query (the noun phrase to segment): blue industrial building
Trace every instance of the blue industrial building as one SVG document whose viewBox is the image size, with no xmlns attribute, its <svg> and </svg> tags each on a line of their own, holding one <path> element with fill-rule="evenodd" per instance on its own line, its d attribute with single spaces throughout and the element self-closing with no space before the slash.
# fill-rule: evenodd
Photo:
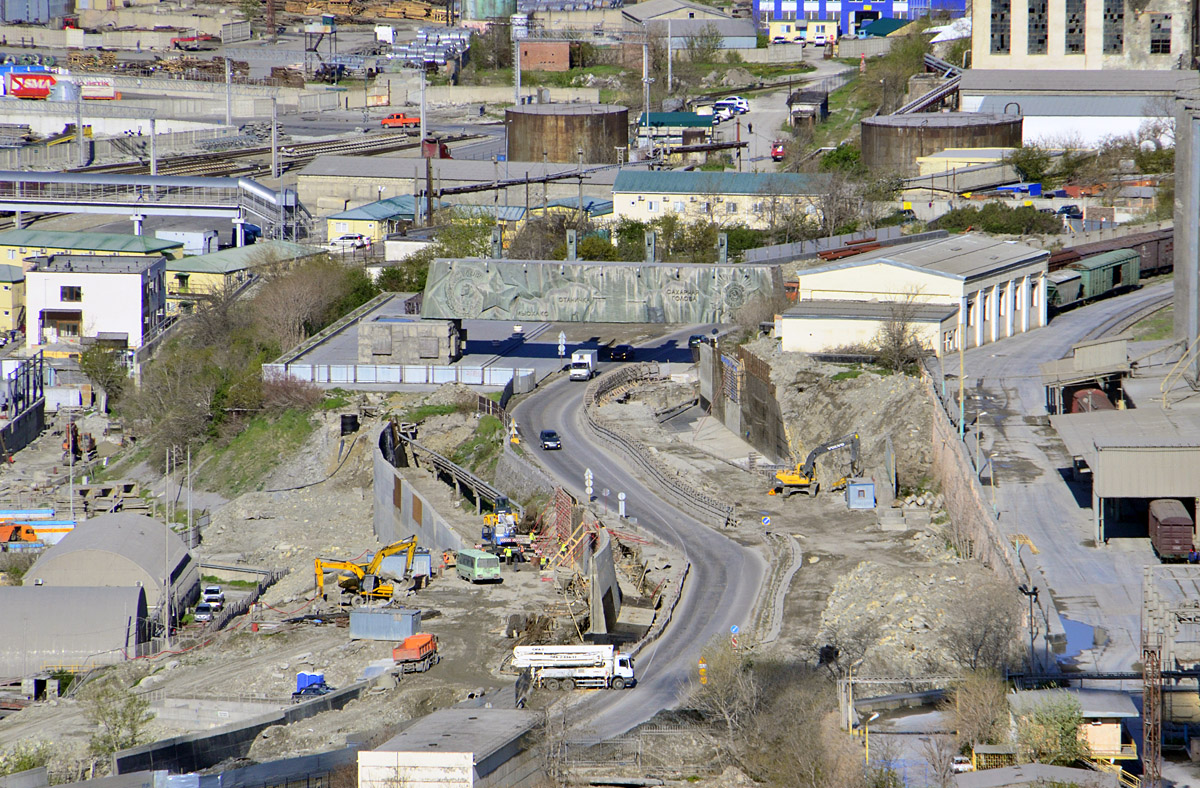
<svg viewBox="0 0 1200 788">
<path fill-rule="evenodd" d="M 956 18 L 966 15 L 968 0 L 755 0 L 755 14 L 760 26 L 765 28 L 771 20 L 825 20 L 837 23 L 841 34 L 856 33 L 867 20 L 883 19 L 914 19 L 929 15 Z"/>
</svg>

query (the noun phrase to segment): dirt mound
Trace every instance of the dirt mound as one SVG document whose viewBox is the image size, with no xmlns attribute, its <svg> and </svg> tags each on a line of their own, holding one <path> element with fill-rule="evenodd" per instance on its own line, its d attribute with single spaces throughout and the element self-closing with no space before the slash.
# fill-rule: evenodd
<svg viewBox="0 0 1200 788">
<path fill-rule="evenodd" d="M 827 441 L 856 431 L 860 437 L 860 469 L 863 475 L 882 480 L 887 478 L 887 444 L 890 437 L 900 487 L 918 487 L 928 475 L 931 462 L 931 403 L 919 378 L 851 366 L 820 363 L 803 354 L 780 352 L 777 339 L 763 339 L 749 345 L 748 349 L 771 365 L 771 374 L 796 460 L 801 462 L 813 448 Z M 841 478 L 849 468 L 849 455 L 840 452 L 817 463 L 817 474 L 823 487 Z"/>
</svg>

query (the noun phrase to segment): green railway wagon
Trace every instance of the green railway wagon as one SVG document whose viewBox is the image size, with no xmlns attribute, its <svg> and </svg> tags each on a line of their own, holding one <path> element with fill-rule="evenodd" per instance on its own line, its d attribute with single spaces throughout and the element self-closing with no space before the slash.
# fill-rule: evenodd
<svg viewBox="0 0 1200 788">
<path fill-rule="evenodd" d="M 1134 288 L 1138 285 L 1140 273 L 1140 254 L 1135 250 L 1116 250 L 1095 255 L 1070 264 L 1068 268 L 1079 271 L 1081 279 L 1080 301 L 1088 301 L 1111 294 Z"/>
</svg>

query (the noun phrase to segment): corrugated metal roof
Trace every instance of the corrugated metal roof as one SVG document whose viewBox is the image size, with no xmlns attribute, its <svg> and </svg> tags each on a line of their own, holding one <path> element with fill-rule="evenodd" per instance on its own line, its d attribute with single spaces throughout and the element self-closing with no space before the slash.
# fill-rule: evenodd
<svg viewBox="0 0 1200 788">
<path fill-rule="evenodd" d="M 647 1 L 625 6 L 622 15 L 639 23 L 662 15 L 680 10 L 687 10 L 697 13 L 703 14 L 708 17 L 718 18 L 725 17 L 722 13 L 714 8 L 683 0 L 645 0 Z"/>
<path fill-rule="evenodd" d="M 878 18 L 861 27 L 860 31 L 871 37 L 885 37 L 911 24 L 911 20 L 907 20 L 890 18 Z"/>
<path fill-rule="evenodd" d="M 883 262 L 939 273 L 966 281 L 987 276 L 1011 267 L 1024 264 L 1044 271 L 1050 252 L 1025 245 L 997 239 L 977 233 L 967 233 L 898 248 L 887 248 L 849 257 L 832 265 L 806 270 L 806 274 Z"/>
<path fill-rule="evenodd" d="M 1069 264 L 1070 268 L 1077 270 L 1092 270 L 1117 264 L 1126 263 L 1132 260 L 1140 260 L 1140 254 L 1135 250 L 1115 250 L 1090 256 Z"/>
<path fill-rule="evenodd" d="M 412 219 L 415 211 L 414 206 L 416 198 L 412 195 L 401 195 L 373 202 L 332 215 L 326 218 L 336 220 L 381 221 L 403 219 Z"/>
<path fill-rule="evenodd" d="M 783 312 L 783 318 L 826 318 L 876 320 L 887 320 L 897 313 L 897 307 L 905 306 L 894 302 L 839 300 L 822 300 L 815 299 L 803 301 Z M 958 307 L 953 305 L 937 304 L 915 304 L 905 310 L 912 321 L 938 323 L 957 314 Z"/>
<path fill-rule="evenodd" d="M 1008 696 L 1010 705 L 1016 713 L 1020 714 L 1032 711 L 1046 704 L 1069 700 L 1078 701 L 1083 718 L 1133 718 L 1141 715 L 1127 693 L 1117 691 L 1071 688 L 1060 688 L 1017 692 Z"/>
<path fill-rule="evenodd" d="M 963 72 L 959 90 L 964 94 L 986 91 L 1021 93 L 1048 92 L 1068 96 L 1083 93 L 1114 93 L 1128 95 L 1149 92 L 1173 93 L 1179 90 L 1193 89 L 1200 84 L 1196 72 L 1176 70 L 1113 70 L 969 69 Z"/>
<path fill-rule="evenodd" d="M 1017 786 L 1055 784 L 1088 786 L 1088 788 L 1118 788 L 1119 782 L 1116 774 L 1098 772 L 1090 770 L 1036 763 L 1028 763 L 1014 766 L 986 769 L 953 775 L 955 788 L 1009 788 Z"/>
<path fill-rule="evenodd" d="M 448 708 L 439 710 L 418 719 L 403 731 L 376 748 L 373 752 L 416 752 L 427 753 L 434 749 L 443 752 L 472 752 L 476 763 L 480 763 L 525 734 L 537 722 L 538 716 L 533 712 L 520 710 L 493 708 Z"/>
<path fill-rule="evenodd" d="M 51 231 L 28 229 L 15 229 L 0 233 L 0 246 L 11 246 L 38 249 L 65 249 L 87 251 L 102 251 L 126 253 L 151 254 L 181 248 L 183 242 L 163 240 L 148 236 L 87 232 Z"/>
<path fill-rule="evenodd" d="M 172 570 L 190 559 L 190 554 L 180 537 L 160 522 L 149 517 L 132 513 L 116 512 L 89 519 L 44 552 L 30 569 L 27 577 L 34 578 L 51 575 L 54 563 L 63 557 L 77 552 L 90 551 L 97 553 L 100 561 L 103 554 L 119 555 L 134 563 L 149 575 L 160 579 L 165 576 L 164 561 L 168 562 Z M 54 582 L 46 585 L 89 585 L 88 577 L 56 578 Z M 76 579 L 77 583 L 63 582 Z"/>
<path fill-rule="evenodd" d="M 584 197 L 583 203 L 584 209 L 593 217 L 613 214 L 614 206 L 613 200 L 607 200 Z M 567 197 L 551 200 L 547 203 L 547 207 L 556 207 L 577 208 L 579 204 L 579 197 Z"/>
<path fill-rule="evenodd" d="M 469 216 L 488 216 L 493 217 L 498 221 L 521 221 L 525 215 L 525 210 L 524 206 L 509 205 L 454 204 L 456 205 L 442 205 L 444 207 Z"/>
<path fill-rule="evenodd" d="M 240 247 L 234 247 L 203 255 L 184 257 L 177 260 L 168 260 L 166 267 L 168 271 L 195 273 L 226 274 L 251 268 L 265 260 L 275 261 L 294 260 L 321 254 L 322 250 L 286 241 L 260 241 L 252 245 Z"/>
<path fill-rule="evenodd" d="M 693 112 L 653 112 L 649 113 L 642 113 L 638 115 L 637 126 L 666 127 L 711 127 L 716 116 L 711 114 L 703 115 Z"/>
<path fill-rule="evenodd" d="M 1012 93 L 1001 95 L 988 95 L 983 97 L 978 110 L 982 113 L 1000 113 L 1014 105 L 1019 106 L 1021 115 L 1029 117 L 1144 117 L 1148 116 L 1144 101 L 1127 96 L 1045 95 L 1032 95 Z"/>
<path fill-rule="evenodd" d="M 135 586 L 117 587 L 63 587 L 26 585 L 0 587 L 0 631 L 21 636 L 0 638 L 0 675 L 18 677 L 40 672 L 45 666 L 71 664 L 105 665 L 126 660 L 124 650 L 132 650 L 136 646 L 147 615 L 147 602 L 144 588 Z"/>
<path fill-rule="evenodd" d="M 685 171 L 646 171 L 622 169 L 613 186 L 613 193 L 640 194 L 701 194 L 724 195 L 734 194 L 755 195 L 809 195 L 824 193 L 830 176 L 788 173 L 772 173 Z"/>
<path fill-rule="evenodd" d="M 24 281 L 25 277 L 23 269 L 19 266 L 3 264 L 0 267 L 0 282 L 15 283 Z"/>
<path fill-rule="evenodd" d="M 317 157 L 298 174 L 302 177 L 317 176 L 347 178 L 399 178 L 424 180 L 426 159 L 410 157 L 329 155 Z M 573 164 L 510 161 L 501 164 L 496 168 L 478 160 L 432 159 L 431 165 L 434 178 L 444 181 L 489 182 L 495 181 L 497 168 L 500 179 L 534 178 L 577 171 L 577 165 Z M 585 183 L 603 184 L 611 182 L 614 170 L 602 170 L 584 175 Z"/>
</svg>

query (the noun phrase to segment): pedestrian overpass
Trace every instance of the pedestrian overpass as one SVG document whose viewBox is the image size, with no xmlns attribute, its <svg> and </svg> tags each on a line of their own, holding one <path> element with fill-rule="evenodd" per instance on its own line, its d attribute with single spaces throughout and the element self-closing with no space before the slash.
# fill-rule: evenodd
<svg viewBox="0 0 1200 788">
<path fill-rule="evenodd" d="M 21 227 L 23 213 L 74 213 L 127 215 L 134 222 L 136 234 L 141 234 L 143 220 L 148 216 L 179 216 L 220 218 L 233 222 L 240 246 L 244 243 L 244 223 L 261 225 L 265 238 L 294 239 L 305 236 L 310 217 L 299 203 L 294 190 L 274 191 L 248 178 L 163 176 L 95 173 L 0 171 L 0 211 L 13 211 L 16 216 L 16 226 Z"/>
</svg>

